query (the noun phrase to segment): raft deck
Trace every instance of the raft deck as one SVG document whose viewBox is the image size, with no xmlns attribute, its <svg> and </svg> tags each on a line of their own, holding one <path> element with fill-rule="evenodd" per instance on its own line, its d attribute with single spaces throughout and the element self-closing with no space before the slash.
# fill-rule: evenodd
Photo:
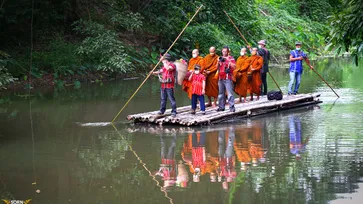
<svg viewBox="0 0 363 204">
<path fill-rule="evenodd" d="M 284 95 L 283 100 L 273 100 L 269 101 L 266 96 L 260 97 L 260 100 L 243 103 L 239 103 L 235 104 L 235 112 L 230 112 L 227 105 L 225 111 L 217 112 L 217 108 L 209 107 L 206 108 L 206 114 L 204 115 L 197 111 L 195 115 L 190 113 L 191 107 L 190 105 L 177 108 L 178 113 L 176 117 L 171 117 L 171 109 L 167 109 L 164 115 L 160 116 L 157 115 L 158 111 L 135 114 L 127 116 L 127 119 L 136 123 L 148 123 L 162 125 L 196 126 L 201 125 L 209 125 L 219 123 L 238 118 L 251 117 L 277 111 L 291 109 L 321 103 L 323 102 L 319 100 L 320 94 L 300 94 L 296 95 Z"/>
</svg>

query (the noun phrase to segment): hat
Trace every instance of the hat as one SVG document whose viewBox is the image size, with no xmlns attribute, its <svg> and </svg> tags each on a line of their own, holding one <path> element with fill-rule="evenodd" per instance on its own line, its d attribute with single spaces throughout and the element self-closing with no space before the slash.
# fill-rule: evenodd
<svg viewBox="0 0 363 204">
<path fill-rule="evenodd" d="M 265 45 L 266 43 L 266 41 L 265 40 L 261 40 L 257 43 L 260 44 Z"/>
<path fill-rule="evenodd" d="M 301 45 L 302 43 L 298 41 L 297 42 L 296 40 L 295 45 Z"/>
<path fill-rule="evenodd" d="M 194 66 L 195 71 L 196 70 L 202 69 L 201 68 L 201 66 L 197 64 Z"/>
<path fill-rule="evenodd" d="M 162 59 L 171 60 L 171 55 L 168 53 L 167 52 L 164 56 L 160 56 L 164 58 Z"/>
</svg>

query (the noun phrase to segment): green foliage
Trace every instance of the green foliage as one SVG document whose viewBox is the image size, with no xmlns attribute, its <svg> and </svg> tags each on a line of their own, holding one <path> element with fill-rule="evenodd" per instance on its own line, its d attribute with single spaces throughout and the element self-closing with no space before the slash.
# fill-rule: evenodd
<svg viewBox="0 0 363 204">
<path fill-rule="evenodd" d="M 331 15 L 333 11 L 333 6 L 331 5 L 329 0 L 299 0 L 299 8 L 300 14 L 306 16 L 310 19 L 314 21 L 321 22 L 327 22 L 327 16 Z"/>
<path fill-rule="evenodd" d="M 222 30 L 217 26 L 210 23 L 203 24 L 199 24 L 195 26 L 191 26 L 185 34 L 183 41 L 184 44 L 193 45 L 198 45 L 199 49 L 202 54 L 209 54 L 209 48 L 214 45 L 219 51 L 223 46 L 227 45 L 229 46 L 233 54 L 239 53 L 240 48 L 243 43 L 240 42 L 241 40 L 232 35 L 228 34 Z M 187 47 L 190 49 L 194 49 L 194 47 Z M 190 54 L 186 55 L 190 58 Z M 240 43 L 236 43 L 237 40 Z"/>
<path fill-rule="evenodd" d="M 13 82 L 17 79 L 12 76 L 8 71 L 6 67 L 8 62 L 8 60 L 10 57 L 8 54 L 0 50 L 0 90 L 5 88 L 4 86 Z"/>
<path fill-rule="evenodd" d="M 131 62 L 130 56 L 126 52 L 122 42 L 119 40 L 116 32 L 108 29 L 103 25 L 95 22 L 89 21 L 79 20 L 75 25 L 75 30 L 81 34 L 87 36 L 82 42 L 77 51 L 78 54 L 81 55 L 83 62 L 88 62 L 92 63 L 96 66 L 98 70 L 113 72 L 118 72 L 125 73 L 134 70 L 134 67 Z"/>
<path fill-rule="evenodd" d="M 332 28 L 330 32 L 329 43 L 326 49 L 330 49 L 334 47 L 336 51 L 336 54 L 341 54 L 344 52 L 351 52 L 356 65 L 358 65 L 359 58 L 363 57 L 363 14 L 362 16 L 363 5 L 360 0 L 345 0 L 345 8 L 341 12 L 337 14 L 332 17 L 331 26 Z"/>
<path fill-rule="evenodd" d="M 260 23 L 262 31 L 262 39 L 266 39 L 269 47 L 273 55 L 285 55 L 291 49 L 293 49 L 295 41 L 303 41 L 303 49 L 309 52 L 314 55 L 321 55 L 323 50 L 323 46 L 325 43 L 325 37 L 328 28 L 323 24 L 306 19 L 297 18 L 295 15 L 291 15 L 288 11 L 282 10 L 270 6 L 266 5 L 262 5 L 262 7 Z"/>
<path fill-rule="evenodd" d="M 74 75 L 75 70 L 79 69 L 80 63 L 78 58 L 76 54 L 77 44 L 67 42 L 62 39 L 57 39 L 49 43 L 46 49 L 39 51 L 33 51 L 33 65 L 34 69 L 33 74 L 34 76 L 39 78 L 42 72 L 48 72 L 57 74 L 57 76 L 62 75 Z"/>
</svg>

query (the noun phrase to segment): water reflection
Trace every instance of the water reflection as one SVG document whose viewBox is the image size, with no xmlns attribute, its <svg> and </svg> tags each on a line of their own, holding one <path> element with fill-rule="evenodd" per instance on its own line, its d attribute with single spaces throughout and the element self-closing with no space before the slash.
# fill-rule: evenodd
<svg viewBox="0 0 363 204">
<path fill-rule="evenodd" d="M 155 175 L 161 176 L 164 183 L 163 187 L 167 189 L 171 187 L 173 187 L 176 182 L 177 178 L 176 171 L 177 166 L 176 165 L 175 155 L 176 139 L 176 135 L 174 134 L 175 135 L 171 138 L 166 139 L 164 136 L 160 136 L 161 150 L 160 149 L 161 155 L 161 162 L 159 170 Z M 180 180 L 179 178 L 179 182 L 181 182 Z"/>
<path fill-rule="evenodd" d="M 290 148 L 290 152 L 295 155 L 296 155 L 296 159 L 300 159 L 300 154 L 305 151 L 305 146 L 307 145 L 303 143 L 302 138 L 301 127 L 301 123 L 300 118 L 295 116 L 296 115 L 290 115 L 289 118 L 289 133 L 290 145 L 289 143 Z"/>
</svg>

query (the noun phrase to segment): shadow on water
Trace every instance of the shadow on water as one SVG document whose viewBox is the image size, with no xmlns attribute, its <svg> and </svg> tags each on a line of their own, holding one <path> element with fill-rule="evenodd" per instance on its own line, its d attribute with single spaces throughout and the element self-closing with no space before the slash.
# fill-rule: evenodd
<svg viewBox="0 0 363 204">
<path fill-rule="evenodd" d="M 158 89 L 160 84 L 151 80 L 122 115 L 115 129 L 108 124 L 138 83 L 138 81 L 117 82 L 106 85 L 85 85 L 82 89 L 72 90 L 35 92 L 31 98 L 34 141 L 30 130 L 29 111 L 29 99 L 10 94 L 0 100 L 0 198 L 23 200 L 31 198 L 33 203 L 239 203 L 325 203 L 335 200 L 348 201 L 356 191 L 361 192 L 363 179 L 363 108 L 363 86 L 358 82 L 363 71 L 353 68 L 349 68 L 343 63 L 332 63 L 328 61 L 316 69 L 334 84 L 341 98 L 337 101 L 332 92 L 309 71 L 303 77 L 302 92 L 321 92 L 323 103 L 319 106 L 312 106 L 213 126 L 192 128 L 178 127 L 143 126 L 129 124 L 122 120 L 127 114 L 157 109 L 159 105 Z M 275 78 L 282 84 L 287 84 L 286 70 L 276 70 Z M 183 93 L 178 91 L 179 105 L 188 105 L 190 100 L 182 98 Z M 34 168 L 36 172 L 36 183 L 40 193 L 34 194 Z M 345 66 L 336 71 L 327 70 L 326 66 L 341 66 Z M 352 197 L 352 201 L 360 201 L 356 197 Z"/>
</svg>

